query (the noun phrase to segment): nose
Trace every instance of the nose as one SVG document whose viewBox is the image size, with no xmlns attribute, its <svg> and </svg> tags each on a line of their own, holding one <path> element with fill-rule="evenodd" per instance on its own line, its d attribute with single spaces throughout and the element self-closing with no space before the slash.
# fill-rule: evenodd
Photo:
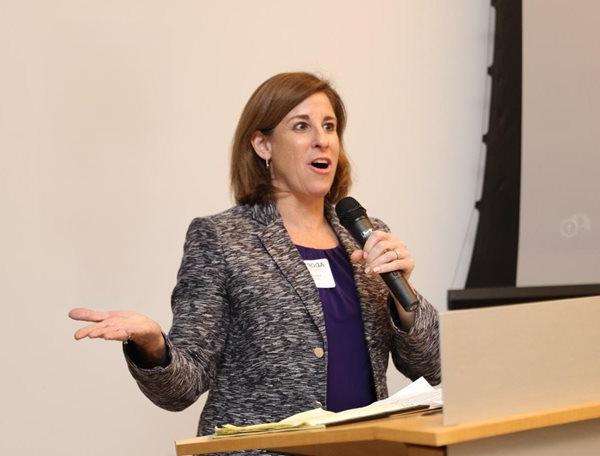
<svg viewBox="0 0 600 456">
<path fill-rule="evenodd" d="M 326 149 L 329 145 L 329 140 L 328 133 L 323 127 L 319 127 L 314 129 L 315 132 L 313 140 L 313 147 L 317 148 Z"/>
</svg>

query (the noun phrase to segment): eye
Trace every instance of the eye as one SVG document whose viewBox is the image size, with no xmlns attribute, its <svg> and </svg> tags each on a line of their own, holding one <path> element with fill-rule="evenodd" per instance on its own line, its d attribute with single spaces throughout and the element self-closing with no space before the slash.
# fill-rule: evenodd
<svg viewBox="0 0 600 456">
<path fill-rule="evenodd" d="M 327 131 L 336 131 L 337 127 L 335 122 L 326 122 L 323 127 Z"/>
<path fill-rule="evenodd" d="M 309 127 L 308 123 L 303 121 L 299 122 L 298 121 L 295 125 L 294 123 L 293 129 L 297 131 L 304 131 L 308 129 Z"/>
</svg>

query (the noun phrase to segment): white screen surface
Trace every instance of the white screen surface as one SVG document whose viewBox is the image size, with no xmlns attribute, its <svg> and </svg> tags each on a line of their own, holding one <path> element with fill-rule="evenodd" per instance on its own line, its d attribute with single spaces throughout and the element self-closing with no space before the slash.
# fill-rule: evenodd
<svg viewBox="0 0 600 456">
<path fill-rule="evenodd" d="M 573 2 L 562 0 L 528 0 L 523 3 L 523 103 L 521 207 L 517 285 L 522 286 L 591 283 L 600 282 L 600 180 L 598 176 L 600 168 L 600 82 L 600 30 L 597 26 L 597 18 L 600 13 L 600 3 L 592 0 L 580 0 Z"/>
</svg>

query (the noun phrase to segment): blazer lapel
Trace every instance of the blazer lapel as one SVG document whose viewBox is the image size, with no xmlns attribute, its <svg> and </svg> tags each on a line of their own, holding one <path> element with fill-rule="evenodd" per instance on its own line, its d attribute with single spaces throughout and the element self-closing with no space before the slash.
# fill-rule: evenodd
<svg viewBox="0 0 600 456">
<path fill-rule="evenodd" d="M 293 244 L 287 232 L 280 216 L 272 205 L 268 206 L 255 205 L 253 209 L 255 219 L 265 226 L 262 231 L 258 231 L 258 236 L 263 246 L 276 264 L 285 278 L 293 288 L 306 308 L 325 341 L 326 337 L 325 322 L 318 291 L 310 274 L 296 248 Z"/>
</svg>

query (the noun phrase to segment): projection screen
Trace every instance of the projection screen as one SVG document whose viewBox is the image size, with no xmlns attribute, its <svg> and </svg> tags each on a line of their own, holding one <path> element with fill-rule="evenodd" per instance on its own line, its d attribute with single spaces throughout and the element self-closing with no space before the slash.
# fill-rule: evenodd
<svg viewBox="0 0 600 456">
<path fill-rule="evenodd" d="M 600 2 L 593 0 L 528 0 L 523 2 L 523 69 L 521 210 L 517 286 L 572 284 L 600 282 L 600 128 L 600 29 L 597 25 L 597 19 L 600 15 Z"/>
</svg>

